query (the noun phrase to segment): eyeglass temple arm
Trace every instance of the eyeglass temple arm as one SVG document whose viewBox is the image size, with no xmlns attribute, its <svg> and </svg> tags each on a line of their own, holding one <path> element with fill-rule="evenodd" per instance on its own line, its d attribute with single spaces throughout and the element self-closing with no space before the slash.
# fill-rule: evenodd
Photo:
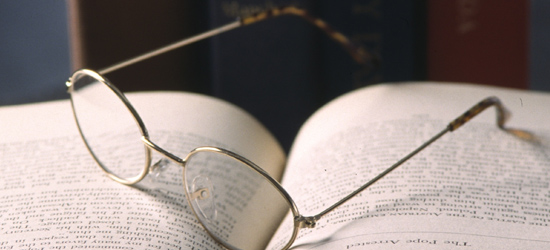
<svg viewBox="0 0 550 250">
<path fill-rule="evenodd" d="M 522 139 L 531 140 L 535 137 L 530 133 L 526 131 L 504 127 L 504 123 L 508 120 L 510 114 L 502 104 L 498 98 L 494 97 L 488 97 L 474 106 L 450 123 L 449 123 L 447 127 L 400 160 L 390 167 L 342 199 L 320 213 L 314 216 L 303 218 L 305 227 L 310 227 L 314 226 L 315 222 L 322 217 L 366 189 L 391 172 L 418 153 L 447 133 L 454 131 L 480 113 L 491 106 L 495 106 L 497 113 L 497 126 L 501 129 L 514 135 Z"/>
<path fill-rule="evenodd" d="M 119 69 L 139 62 L 159 55 L 173 50 L 193 43 L 216 35 L 236 28 L 242 26 L 240 21 L 236 21 L 225 25 L 194 36 L 165 46 L 151 51 L 149 52 L 121 62 L 100 70 L 97 72 L 103 75 Z"/>
<path fill-rule="evenodd" d="M 292 15 L 297 16 L 307 21 L 317 27 L 333 40 L 339 43 L 350 55 L 358 64 L 365 64 L 369 63 L 378 64 L 378 58 L 370 54 L 363 48 L 353 43 L 343 34 L 335 30 L 323 20 L 313 16 L 305 10 L 292 6 L 287 6 L 285 7 L 275 8 L 270 10 L 258 13 L 242 19 L 241 21 L 243 25 L 248 25 L 271 18 L 283 15 Z"/>
<path fill-rule="evenodd" d="M 194 36 L 165 46 L 127 60 L 118 63 L 98 71 L 101 74 L 106 74 L 119 69 L 173 50 L 213 36 L 220 34 L 233 29 L 282 15 L 289 14 L 295 15 L 303 18 L 325 32 L 330 37 L 344 47 L 352 57 L 356 61 L 361 64 L 366 64 L 371 62 L 376 66 L 378 63 L 378 59 L 374 57 L 361 47 L 355 45 L 344 35 L 334 30 L 327 24 L 319 18 L 312 17 L 307 11 L 295 7 L 289 6 L 287 7 L 282 7 L 260 12 L 251 16 L 243 18 L 225 25 Z"/>
</svg>

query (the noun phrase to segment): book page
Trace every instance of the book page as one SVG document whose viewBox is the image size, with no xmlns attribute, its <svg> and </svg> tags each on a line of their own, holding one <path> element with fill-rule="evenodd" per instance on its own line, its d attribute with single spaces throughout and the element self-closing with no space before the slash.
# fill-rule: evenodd
<svg viewBox="0 0 550 250">
<path fill-rule="evenodd" d="M 397 84 L 368 87 L 349 94 L 334 101 L 312 116 L 300 132 L 289 157 L 289 162 L 283 180 L 283 185 L 293 198 L 301 214 L 311 216 L 318 214 L 380 173 L 445 128 L 447 124 L 487 96 L 498 96 L 512 113 L 509 127 L 528 129 L 537 136 L 539 142 L 530 142 L 519 139 L 497 128 L 494 108 L 488 109 L 456 131 L 447 134 L 378 182 L 320 219 L 314 229 L 301 229 L 293 246 L 297 249 L 454 249 L 460 248 L 487 249 L 549 248 L 550 244 L 550 185 L 550 119 L 549 115 L 550 95 L 498 88 L 438 83 L 427 84 Z M 269 248 L 276 249 L 288 242 L 291 218 L 287 218 Z"/>
<path fill-rule="evenodd" d="M 104 174 L 88 152 L 78 132 L 68 100 L 0 108 L 1 125 L 0 158 L 0 249 L 76 249 L 80 248 L 121 249 L 221 249 L 220 245 L 211 238 L 198 222 L 187 201 L 182 183 L 182 167 L 170 167 L 158 177 L 148 177 L 134 187 L 126 186 L 113 181 Z M 281 175 L 285 157 L 281 148 L 269 132 L 253 118 L 236 107 L 211 98 L 193 94 L 162 92 L 158 93 L 141 93 L 127 95 L 142 117 L 152 139 L 155 143 L 182 158 L 194 148 L 201 146 L 217 146 L 232 150 L 250 159 L 275 176 Z M 153 163 L 160 159 L 160 155 L 153 152 Z M 262 241 L 262 236 L 255 236 Z"/>
</svg>

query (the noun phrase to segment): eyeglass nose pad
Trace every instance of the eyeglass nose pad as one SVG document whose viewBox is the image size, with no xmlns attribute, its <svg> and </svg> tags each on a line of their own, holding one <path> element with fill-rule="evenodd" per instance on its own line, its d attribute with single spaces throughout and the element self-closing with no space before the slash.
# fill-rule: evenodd
<svg viewBox="0 0 550 250">
<path fill-rule="evenodd" d="M 203 175 L 199 175 L 193 179 L 191 186 L 191 190 L 189 199 L 193 204 L 198 215 L 202 217 L 211 224 L 216 220 L 217 216 L 217 212 L 214 200 L 214 196 L 212 192 L 214 191 L 212 184 L 208 177 Z"/>
<path fill-rule="evenodd" d="M 146 182 L 150 184 L 153 189 L 163 189 L 162 180 L 162 174 L 167 170 L 171 163 L 168 159 L 164 158 L 162 158 L 151 166 L 149 169 L 149 174 L 147 175 Z"/>
<path fill-rule="evenodd" d="M 149 174 L 156 179 L 160 176 L 161 176 L 164 171 L 169 167 L 170 162 L 168 159 L 164 158 L 161 159 L 150 167 Z"/>
</svg>

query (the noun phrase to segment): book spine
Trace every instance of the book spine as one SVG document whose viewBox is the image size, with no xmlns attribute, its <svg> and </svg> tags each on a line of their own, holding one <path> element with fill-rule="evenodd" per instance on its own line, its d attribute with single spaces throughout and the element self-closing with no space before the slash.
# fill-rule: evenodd
<svg viewBox="0 0 550 250">
<path fill-rule="evenodd" d="M 320 106 L 319 97 L 320 87 L 316 65 L 317 46 L 314 39 L 317 34 L 314 26 L 296 16 L 281 16 L 237 29 L 212 38 L 209 47 L 212 94 L 242 107 L 261 121 L 278 139 L 287 151 L 300 126 L 310 114 Z M 292 5 L 308 9 L 308 1 L 287 1 L 283 0 L 275 1 L 254 0 L 250 1 L 209 1 L 209 24 L 211 28 L 217 27 L 230 22 L 241 16 L 245 16 L 276 7 Z"/>
<path fill-rule="evenodd" d="M 428 79 L 436 81 L 447 81 L 476 83 L 524 89 L 528 87 L 529 75 L 528 42 L 528 19 L 529 1 L 525 0 L 511 1 L 489 0 L 473 0 L 469 1 L 457 0 L 444 1 L 428 0 Z"/>
<path fill-rule="evenodd" d="M 426 5 L 425 1 L 410 1 L 406 0 L 390 1 L 369 0 L 337 1 L 319 1 L 318 9 L 320 17 L 324 19 L 337 30 L 348 36 L 355 43 L 361 46 L 378 57 L 380 61 L 379 67 L 369 70 L 349 59 L 349 55 L 337 45 L 327 39 L 323 39 L 323 78 L 326 89 L 326 98 L 329 100 L 356 88 L 374 83 L 416 80 L 425 79 L 425 11 Z"/>
</svg>

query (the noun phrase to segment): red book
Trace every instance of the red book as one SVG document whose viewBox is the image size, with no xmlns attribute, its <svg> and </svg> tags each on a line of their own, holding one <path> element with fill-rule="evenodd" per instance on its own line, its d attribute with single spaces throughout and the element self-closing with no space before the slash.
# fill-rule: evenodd
<svg viewBox="0 0 550 250">
<path fill-rule="evenodd" d="M 529 1 L 473 0 L 451 0 L 447 1 L 429 0 L 428 5 L 428 62 L 428 80 L 443 81 L 468 82 L 525 89 L 529 87 Z"/>
</svg>

